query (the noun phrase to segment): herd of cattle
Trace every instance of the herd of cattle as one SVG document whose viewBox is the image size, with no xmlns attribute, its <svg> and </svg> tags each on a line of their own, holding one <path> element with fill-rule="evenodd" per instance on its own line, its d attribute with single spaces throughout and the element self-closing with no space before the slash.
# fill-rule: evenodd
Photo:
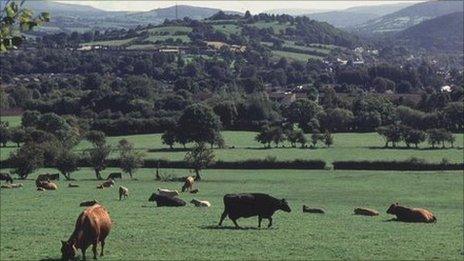
<svg viewBox="0 0 464 261">
<path fill-rule="evenodd" d="M 94 258 L 97 258 L 97 243 L 101 244 L 100 256 L 104 255 L 105 240 L 111 230 L 112 222 L 109 213 L 105 207 L 95 200 L 82 202 L 80 206 L 88 207 L 78 216 L 73 232 L 67 241 L 63 241 L 61 250 L 63 260 L 73 260 L 76 254 L 79 248 L 85 261 L 85 251 L 91 244 Z M 237 229 L 241 227 L 236 223 L 238 218 L 258 217 L 258 227 L 261 227 L 262 219 L 268 219 L 268 228 L 272 226 L 272 216 L 277 211 L 291 212 L 291 208 L 285 199 L 279 199 L 263 193 L 242 193 L 238 194 L 227 194 L 223 197 L 224 209 L 218 225 L 222 226 L 223 221 L 228 216 Z M 386 213 L 397 216 L 395 220 L 405 222 L 416 222 L 433 223 L 437 221 L 436 217 L 428 210 L 420 208 L 407 208 L 396 203 L 389 206 Z M 153 193 L 148 200 L 156 202 L 157 207 L 178 207 L 185 206 L 186 202 L 179 198 L 178 190 L 173 190 L 158 188 L 157 193 Z M 59 189 L 57 184 L 51 181 L 59 179 L 59 174 L 40 174 L 35 181 L 38 191 Z M 105 181 L 96 187 L 102 189 L 113 187 L 115 183 L 114 179 L 121 178 L 121 173 L 111 173 Z M 193 189 L 195 181 L 193 177 L 186 177 L 181 188 L 182 192 L 198 193 L 198 189 Z M 14 184 L 9 174 L 0 173 L 0 180 L 8 181 L 0 188 L 20 188 L 24 186 L 20 183 Z M 375 210 L 366 208 L 355 208 L 353 214 L 367 216 L 378 216 L 379 212 Z M 211 207 L 210 202 L 202 200 L 192 199 L 190 203 L 197 207 Z M 325 210 L 321 208 L 314 208 L 303 205 L 303 212 L 325 214 Z M 129 196 L 129 189 L 120 185 L 118 191 L 120 201 Z M 78 187 L 77 184 L 69 183 L 67 187 Z"/>
</svg>

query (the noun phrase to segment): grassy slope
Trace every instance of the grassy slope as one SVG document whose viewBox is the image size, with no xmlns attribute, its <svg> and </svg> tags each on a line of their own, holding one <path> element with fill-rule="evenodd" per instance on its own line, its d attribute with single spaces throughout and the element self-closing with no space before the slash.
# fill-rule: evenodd
<svg viewBox="0 0 464 261">
<path fill-rule="evenodd" d="M 116 183 L 129 187 L 131 194 L 127 201 L 117 202 L 117 188 L 102 190 L 94 189 L 98 182 L 94 180 L 90 170 L 84 169 L 73 176 L 79 179 L 80 188 L 66 188 L 66 181 L 59 182 L 60 190 L 52 192 L 36 192 L 33 180 L 26 180 L 24 189 L 10 190 L 1 190 L 1 232 L 0 259 L 31 260 L 60 257 L 60 240 L 68 238 L 74 227 L 75 220 L 82 209 L 77 206 L 82 201 L 96 198 L 107 207 L 115 224 L 106 244 L 106 256 L 100 260 L 209 259 L 401 259 L 462 259 L 463 180 L 461 172 L 420 172 L 316 171 L 255 171 L 209 170 L 204 173 L 205 181 L 199 184 L 200 193 L 194 196 L 199 199 L 208 200 L 212 203 L 211 209 L 196 209 L 192 206 L 180 208 L 168 208 L 140 207 L 151 204 L 146 200 L 156 187 L 180 189 L 181 183 L 159 183 L 153 181 L 153 170 L 145 169 L 136 173 L 138 181 L 124 180 Z M 231 230 L 232 222 L 226 218 L 225 229 L 218 229 L 216 225 L 223 209 L 222 195 L 236 192 L 267 192 L 279 198 L 286 197 L 293 211 L 291 213 L 277 212 L 274 216 L 274 228 L 256 230 L 257 218 L 239 219 L 238 224 L 251 229 Z M 398 201 L 409 206 L 429 208 L 438 218 L 438 224 L 411 224 L 384 221 L 392 217 L 384 213 L 389 204 Z M 371 218 L 351 215 L 354 208 L 360 206 L 375 208 L 381 212 L 381 216 Z M 302 204 L 323 207 L 329 212 L 325 215 L 301 213 Z M 180 175 L 187 175 L 187 170 L 165 170 Z M 192 194 L 182 194 L 181 198 L 188 201 L 192 198 Z M 87 249 L 87 257 L 91 258 L 91 249 Z M 113 170 L 105 170 L 105 175 Z"/>
<path fill-rule="evenodd" d="M 215 150 L 216 158 L 227 161 L 231 161 L 249 159 L 265 158 L 268 156 L 275 157 L 279 160 L 306 159 L 321 159 L 330 162 L 337 160 L 403 160 L 413 157 L 422 158 L 429 161 L 438 162 L 445 158 L 452 162 L 462 162 L 464 157 L 463 146 L 463 134 L 456 134 L 455 148 L 430 150 L 427 143 L 421 144 L 420 149 L 383 149 L 384 142 L 382 138 L 375 133 L 344 133 L 334 134 L 334 146 L 328 149 L 320 144 L 317 149 L 310 149 L 290 148 L 288 143 L 285 144 L 287 148 L 281 148 L 263 149 L 262 145 L 254 140 L 256 133 L 252 132 L 241 132 L 225 131 L 223 133 L 226 143 L 230 147 L 235 145 L 235 149 L 219 149 Z M 174 151 L 169 150 L 167 146 L 161 143 L 161 134 L 148 134 L 144 135 L 138 135 L 115 137 L 108 137 L 108 141 L 115 146 L 120 139 L 125 138 L 134 143 L 136 148 L 146 152 L 146 158 L 164 159 L 173 160 L 180 160 L 184 158 L 185 151 L 179 149 L 182 147 L 176 144 Z M 16 149 L 11 142 L 7 148 L 2 148 L 1 159 L 7 158 L 10 151 Z M 91 146 L 87 141 L 84 141 L 75 148 L 80 151 Z M 113 157 L 118 156 L 114 152 Z"/>
<path fill-rule="evenodd" d="M 112 46 L 120 46 L 128 44 L 134 40 L 138 38 L 135 37 L 133 38 L 131 38 L 119 40 L 98 41 L 89 42 L 82 44 L 85 45 L 89 45 L 87 46 L 95 45 Z"/>
<path fill-rule="evenodd" d="M 309 58 L 310 59 L 317 59 L 319 60 L 323 58 L 323 57 L 312 55 L 291 52 L 285 51 L 273 50 L 272 53 L 274 58 L 279 59 L 283 57 L 284 58 L 285 58 L 298 61 L 307 62 Z"/>
<path fill-rule="evenodd" d="M 1 116 L 0 119 L 0 121 L 7 122 L 8 122 L 9 126 L 12 127 L 20 126 L 21 124 L 21 116 Z"/>
</svg>

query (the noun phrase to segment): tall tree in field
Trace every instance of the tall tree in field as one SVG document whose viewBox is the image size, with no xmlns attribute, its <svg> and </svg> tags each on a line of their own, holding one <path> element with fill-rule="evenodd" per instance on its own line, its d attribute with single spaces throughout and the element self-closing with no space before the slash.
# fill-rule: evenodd
<svg viewBox="0 0 464 261">
<path fill-rule="evenodd" d="M 89 141 L 93 143 L 93 147 L 84 151 L 84 155 L 87 159 L 94 170 L 96 175 L 96 179 L 102 179 L 100 172 L 106 168 L 107 159 L 112 150 L 111 146 L 106 144 L 106 139 L 104 133 L 100 132 L 89 132 L 86 137 Z"/>
<path fill-rule="evenodd" d="M 26 32 L 31 30 L 35 27 L 41 25 L 50 20 L 50 16 L 48 13 L 44 12 L 34 18 L 32 11 L 24 8 L 23 7 L 24 0 L 20 2 L 16 1 L 2 0 L 0 2 L 0 53 L 8 51 L 10 49 L 15 49 L 23 42 L 24 38 L 21 32 Z"/>
<path fill-rule="evenodd" d="M 56 167 L 67 180 L 71 180 L 71 173 L 78 170 L 79 159 L 78 155 L 77 155 L 70 150 L 65 148 L 63 148 L 56 158 Z"/>
<path fill-rule="evenodd" d="M 10 155 L 10 160 L 15 167 L 16 168 L 12 171 L 16 174 L 22 179 L 25 179 L 30 174 L 39 168 L 43 166 L 44 162 L 44 153 L 42 148 L 38 144 L 30 142 L 25 144 L 18 150 Z"/>
<path fill-rule="evenodd" d="M 25 131 L 24 129 L 20 127 L 17 127 L 12 129 L 10 134 L 11 134 L 10 140 L 18 145 L 16 146 L 19 147 L 20 147 L 20 143 L 22 143 L 25 141 L 26 135 Z"/>
<path fill-rule="evenodd" d="M 326 131 L 325 132 L 323 137 L 324 141 L 324 142 L 327 147 L 331 147 L 329 146 L 333 145 L 333 136 L 328 130 Z"/>
<path fill-rule="evenodd" d="M 120 168 L 126 173 L 128 173 L 132 180 L 133 174 L 138 168 L 142 167 L 144 162 L 142 153 L 134 150 L 134 145 L 125 139 L 123 139 L 119 141 L 118 148 L 120 155 Z"/>
<path fill-rule="evenodd" d="M 7 142 L 9 141 L 11 137 L 11 133 L 9 128 L 6 126 L 2 124 L 0 124 L 0 142 L 3 147 L 6 147 Z"/>
<path fill-rule="evenodd" d="M 201 176 L 200 174 L 201 170 L 207 167 L 214 162 L 215 155 L 214 154 L 213 150 L 208 148 L 205 144 L 206 143 L 197 143 L 194 148 L 190 151 L 186 153 L 185 158 L 186 161 L 191 165 L 194 170 L 196 174 L 195 180 L 201 180 Z"/>
<path fill-rule="evenodd" d="M 213 143 L 217 135 L 220 135 L 219 131 L 221 127 L 219 117 L 215 114 L 211 108 L 205 105 L 199 104 L 195 104 L 186 108 L 183 112 L 181 116 L 178 121 L 178 128 L 180 136 L 186 136 L 189 141 L 193 141 L 199 143 Z"/>
</svg>

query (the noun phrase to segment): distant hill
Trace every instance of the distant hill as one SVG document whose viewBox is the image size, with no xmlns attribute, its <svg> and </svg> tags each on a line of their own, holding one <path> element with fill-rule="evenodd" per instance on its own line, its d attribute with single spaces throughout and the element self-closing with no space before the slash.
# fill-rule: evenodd
<svg viewBox="0 0 464 261">
<path fill-rule="evenodd" d="M 45 1 L 26 1 L 24 5 L 35 12 L 49 12 L 51 15 L 51 22 L 42 27 L 38 27 L 40 31 L 54 33 L 58 32 L 83 31 L 95 29 L 120 28 L 132 28 L 138 25 L 156 24 L 160 24 L 166 19 L 176 19 L 176 7 L 174 6 L 152 10 L 145 12 L 115 12 L 102 10 L 88 6 L 62 3 L 47 0 Z M 187 17 L 194 19 L 203 19 L 211 16 L 221 10 L 220 9 L 208 8 L 183 5 L 177 6 L 177 17 L 180 19 Z M 226 12 L 227 13 L 235 13 L 233 12 Z"/>
<path fill-rule="evenodd" d="M 418 24 L 424 21 L 455 12 L 463 10 L 463 1 L 429 1 L 427 2 L 419 3 L 405 8 L 398 11 L 369 21 L 357 27 L 357 30 L 361 33 L 386 33 L 397 32 Z"/>
<path fill-rule="evenodd" d="M 370 6 L 364 6 L 354 7 L 339 11 L 322 12 L 318 13 L 306 14 L 309 18 L 319 21 L 326 22 L 334 26 L 341 28 L 348 28 L 356 26 L 364 23 L 368 21 L 373 19 L 378 18 L 387 14 L 396 12 L 404 8 L 412 5 L 412 3 L 402 3 L 400 4 L 390 4 Z"/>
<path fill-rule="evenodd" d="M 464 17 L 463 12 L 456 12 L 425 21 L 400 32 L 395 36 L 395 40 L 401 41 L 413 48 L 422 48 L 433 51 L 447 52 L 451 52 L 455 51 L 462 52 L 464 46 L 463 43 Z"/>
</svg>

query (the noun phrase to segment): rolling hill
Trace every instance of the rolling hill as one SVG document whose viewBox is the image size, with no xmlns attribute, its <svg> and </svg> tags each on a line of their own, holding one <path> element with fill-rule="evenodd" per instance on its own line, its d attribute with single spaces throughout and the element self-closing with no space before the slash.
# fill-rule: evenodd
<svg viewBox="0 0 464 261">
<path fill-rule="evenodd" d="M 336 27 L 343 28 L 350 28 L 364 23 L 370 20 L 375 19 L 380 17 L 400 10 L 404 8 L 412 5 L 412 3 L 402 3 L 400 4 L 391 4 L 370 6 L 366 6 L 354 7 L 339 11 L 321 12 L 318 13 L 304 14 L 312 19 L 319 21 L 326 22 Z"/>
<path fill-rule="evenodd" d="M 357 31 L 363 34 L 380 33 L 391 33 L 397 32 L 418 24 L 424 21 L 448 14 L 461 11 L 463 10 L 463 1 L 429 1 L 427 2 L 419 3 L 405 8 L 393 13 L 368 21 L 361 25 L 357 26 Z"/>
<path fill-rule="evenodd" d="M 421 48 L 433 51 L 448 52 L 462 52 L 464 46 L 463 43 L 463 35 L 464 25 L 463 12 L 456 12 L 429 20 L 423 22 L 398 33 L 395 38 L 407 45 L 413 48 Z"/>
</svg>

